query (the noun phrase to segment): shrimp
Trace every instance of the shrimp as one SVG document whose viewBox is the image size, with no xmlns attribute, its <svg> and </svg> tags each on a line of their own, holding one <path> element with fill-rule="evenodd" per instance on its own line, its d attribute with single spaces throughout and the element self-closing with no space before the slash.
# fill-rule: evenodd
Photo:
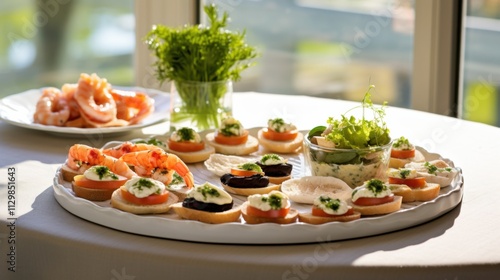
<svg viewBox="0 0 500 280">
<path fill-rule="evenodd" d="M 117 146 L 112 148 L 104 149 L 101 151 L 105 154 L 113 157 L 118 158 L 122 157 L 124 154 L 133 152 L 149 150 L 162 149 L 159 147 L 151 144 L 135 143 L 134 143 L 127 141 Z"/>
<path fill-rule="evenodd" d="M 102 165 L 107 167 L 113 172 L 117 174 L 125 177 L 130 178 L 137 175 L 123 160 L 114 158 L 110 156 L 104 154 L 100 149 L 81 144 L 76 144 L 71 146 L 68 153 L 68 158 L 66 164 L 72 169 L 79 172 L 83 172 L 92 166 L 98 165 Z"/>
<path fill-rule="evenodd" d="M 174 171 L 182 177 L 185 183 L 187 188 L 192 188 L 194 184 L 194 179 L 193 175 L 189 170 L 185 163 L 177 156 L 166 152 L 163 150 L 154 149 L 156 150 L 148 150 L 129 153 L 123 155 L 120 159 L 133 166 L 138 175 L 152 178 L 160 181 L 167 185 L 172 181 Z"/>
<path fill-rule="evenodd" d="M 117 105 L 117 118 L 125 120 L 132 124 L 138 123 L 151 114 L 154 110 L 154 99 L 150 98 L 147 94 L 140 92 L 128 91 L 113 89 L 111 89 L 110 92 L 114 99 Z"/>
<path fill-rule="evenodd" d="M 80 110 L 78 104 L 75 99 L 74 96 L 77 86 L 77 84 L 64 84 L 61 89 L 62 91 L 63 96 L 66 100 L 68 103 L 70 110 L 70 114 L 69 121 L 74 120 L 79 118 L 80 116 Z"/>
<path fill-rule="evenodd" d="M 116 111 L 117 113 L 116 103 L 109 92 L 110 86 L 106 79 L 101 79 L 95 74 L 90 75 L 82 73 L 78 82 L 74 95 L 75 100 L 80 108 L 80 113 L 86 118 L 94 122 L 103 123 L 111 122 L 116 119 Z"/>
<path fill-rule="evenodd" d="M 69 118 L 70 114 L 70 109 L 66 99 L 64 99 L 62 94 L 60 90 L 56 88 L 51 87 L 43 89 L 42 95 L 39 99 L 36 105 L 36 110 L 33 116 L 35 124 L 36 123 L 47 125 L 63 126 Z"/>
</svg>

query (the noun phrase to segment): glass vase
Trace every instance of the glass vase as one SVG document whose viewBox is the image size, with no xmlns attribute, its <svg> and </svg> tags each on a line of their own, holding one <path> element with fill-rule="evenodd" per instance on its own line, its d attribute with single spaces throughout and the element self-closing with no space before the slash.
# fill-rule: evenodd
<svg viewBox="0 0 500 280">
<path fill-rule="evenodd" d="M 199 132 L 205 130 L 218 128 L 223 118 L 232 115 L 232 96 L 233 90 L 231 81 L 202 82 L 192 81 L 173 81 L 171 87 L 170 122 L 170 130 L 173 131 L 183 127 L 189 127 Z"/>
</svg>

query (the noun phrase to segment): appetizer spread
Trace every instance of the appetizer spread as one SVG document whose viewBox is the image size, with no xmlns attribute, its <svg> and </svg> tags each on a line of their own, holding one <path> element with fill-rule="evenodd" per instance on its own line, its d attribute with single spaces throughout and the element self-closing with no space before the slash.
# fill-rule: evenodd
<svg viewBox="0 0 500 280">
<path fill-rule="evenodd" d="M 119 90 L 113 88 L 106 79 L 98 77 L 95 73 L 90 75 L 82 72 L 77 84 L 64 84 L 61 89 L 53 87 L 44 88 L 40 97 L 37 102 L 33 118 L 34 123 L 46 125 L 86 128 L 93 128 L 123 126 L 131 125 L 139 123 L 154 112 L 154 100 L 144 93 L 140 92 Z"/>
<path fill-rule="evenodd" d="M 214 132 L 209 133 L 205 136 L 208 144 L 214 147 L 216 152 L 219 153 L 229 155 L 248 155 L 251 153 L 258 151 L 259 145 L 259 141 L 254 137 L 248 134 L 249 133 L 238 120 L 233 117 L 228 117 L 223 119 L 218 129 Z"/>
<path fill-rule="evenodd" d="M 281 153 L 293 153 L 298 151 L 302 147 L 303 141 L 303 134 L 297 130 L 296 126 L 291 123 L 287 122 L 281 118 L 276 118 L 268 120 L 268 127 L 262 129 L 258 131 L 258 138 L 260 145 L 270 152 Z"/>
</svg>

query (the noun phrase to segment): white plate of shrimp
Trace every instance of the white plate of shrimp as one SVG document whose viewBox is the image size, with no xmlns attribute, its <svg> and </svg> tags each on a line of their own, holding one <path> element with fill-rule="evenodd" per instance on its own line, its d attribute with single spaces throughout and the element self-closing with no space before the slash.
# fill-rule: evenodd
<svg viewBox="0 0 500 280">
<path fill-rule="evenodd" d="M 85 100 L 105 99 L 105 96 L 84 95 L 79 97 L 79 104 L 86 104 L 74 110 L 74 106 L 78 106 L 72 92 L 83 83 L 93 89 L 103 86 L 104 79 L 98 81 L 91 75 L 87 75 L 88 80 L 82 82 L 83 78 L 81 77 L 78 84 L 64 84 L 61 89 L 51 87 L 28 90 L 20 93 L 8 96 L 0 100 L 0 118 L 6 122 L 16 126 L 67 136 L 87 134 L 116 134 L 128 132 L 167 120 L 169 113 L 170 98 L 169 94 L 158 90 L 135 87 L 114 87 L 110 89 L 108 99 L 111 95 L 114 108 L 110 109 L 107 105 L 93 103 L 87 105 Z M 71 98 L 67 98 L 67 93 L 72 94 Z M 76 113 L 82 115 L 72 116 Z"/>
</svg>

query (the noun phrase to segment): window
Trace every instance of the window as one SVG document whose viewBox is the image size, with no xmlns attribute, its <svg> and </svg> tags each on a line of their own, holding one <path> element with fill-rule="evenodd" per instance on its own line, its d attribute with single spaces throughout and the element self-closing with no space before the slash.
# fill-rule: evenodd
<svg viewBox="0 0 500 280">
<path fill-rule="evenodd" d="M 78 1 L 72 0 L 20 0 L 18 1 L 1 1 L 0 6 L 0 33 L 5 37 L 0 42 L 0 82 L 2 86 L 1 96 L 17 93 L 30 89 L 48 86 L 60 87 L 65 83 L 77 83 L 80 72 L 96 73 L 113 84 L 126 86 L 134 83 L 133 57 L 135 46 L 135 22 L 133 10 L 133 0 Z"/>
<path fill-rule="evenodd" d="M 498 42 L 500 42 L 500 1 L 496 0 L 490 1 L 468 0 L 466 14 L 464 30 L 463 71 L 462 93 L 463 95 L 461 106 L 463 118 L 488 124 L 500 126 L 500 114 L 498 113 L 500 106 L 499 90 L 500 84 L 500 71 L 498 55 Z"/>
</svg>

